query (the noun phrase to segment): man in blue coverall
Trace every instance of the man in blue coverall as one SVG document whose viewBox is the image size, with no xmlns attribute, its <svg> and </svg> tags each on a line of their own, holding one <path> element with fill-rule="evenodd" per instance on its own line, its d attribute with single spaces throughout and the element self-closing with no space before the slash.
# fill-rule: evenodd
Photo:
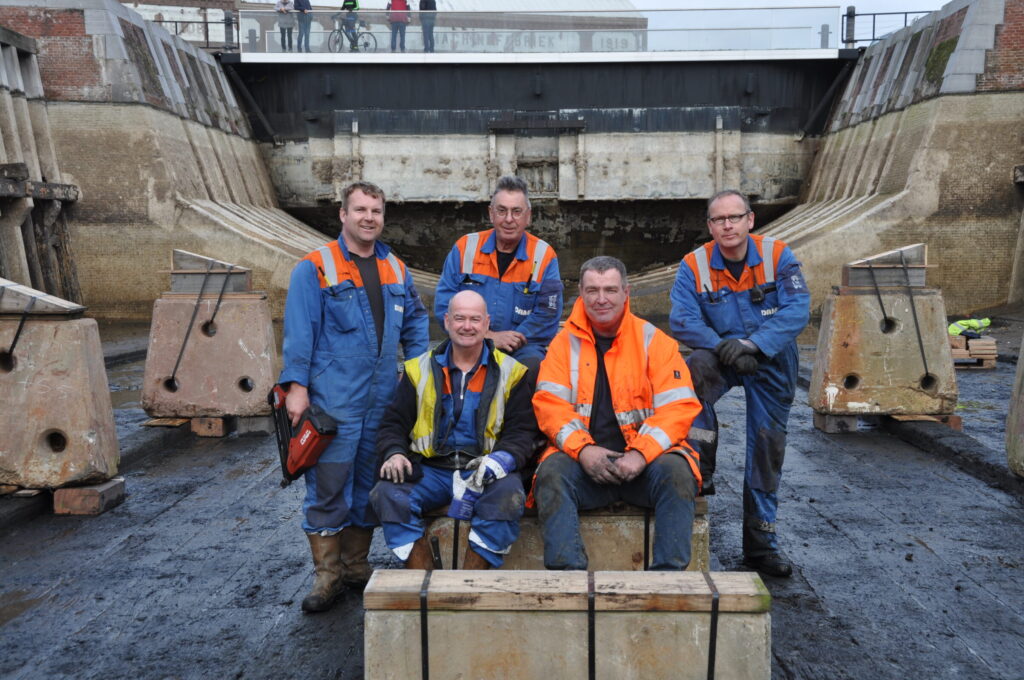
<svg viewBox="0 0 1024 680">
<path fill-rule="evenodd" d="M 531 222 L 531 207 L 526 183 L 518 177 L 507 176 L 499 179 L 489 207 L 489 216 L 494 228 L 460 237 L 448 255 L 436 290 L 435 315 L 442 324 L 452 296 L 462 290 L 473 290 L 481 294 L 486 301 L 491 320 L 491 329 L 486 336 L 499 349 L 535 370 L 544 356 L 548 344 L 557 332 L 563 305 L 563 287 L 556 253 L 547 243 L 526 231 Z"/>
<path fill-rule="evenodd" d="M 372 573 L 367 560 L 373 528 L 378 522 L 369 504 L 369 493 L 375 482 L 377 429 L 384 410 L 393 397 L 398 381 L 398 346 L 400 342 L 406 356 L 416 356 L 428 350 L 428 316 L 405 265 L 378 239 L 383 229 L 384 195 L 379 186 L 360 181 L 345 188 L 340 211 L 341 233 L 338 239 L 308 254 L 293 270 L 286 301 L 284 325 L 283 365 L 280 382 L 288 391 L 285 406 L 294 426 L 312 401 L 337 420 L 338 434 L 307 474 L 302 527 L 310 542 L 316 575 L 312 590 L 302 603 L 303 611 L 326 611 L 346 586 L 362 587 Z"/>
<path fill-rule="evenodd" d="M 713 489 L 718 424 L 713 404 L 732 387 L 743 386 L 746 398 L 747 434 L 743 500 L 743 542 L 744 564 L 765 574 L 788 578 L 793 568 L 779 551 L 776 529 L 779 484 L 784 456 L 788 416 L 795 392 L 798 358 L 796 339 L 808 322 L 810 297 L 799 263 L 786 244 L 771 237 L 748 234 L 754 225 L 754 214 L 745 195 L 731 190 L 717 193 L 708 201 L 707 222 L 713 241 L 684 256 L 672 290 L 670 324 L 675 337 L 694 350 L 687 361 L 703 410 L 694 421 L 689 440 L 699 450 L 705 495 Z"/>
</svg>

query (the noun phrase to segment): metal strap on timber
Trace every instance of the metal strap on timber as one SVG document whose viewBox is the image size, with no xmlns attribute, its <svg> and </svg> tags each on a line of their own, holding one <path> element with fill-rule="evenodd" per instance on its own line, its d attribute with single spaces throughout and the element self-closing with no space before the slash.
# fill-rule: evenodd
<svg viewBox="0 0 1024 680">
<path fill-rule="evenodd" d="M 644 508 L 644 533 L 643 556 L 644 571 L 649 570 L 650 562 L 649 558 L 650 554 L 650 528 L 651 512 L 649 508 Z"/>
<path fill-rule="evenodd" d="M 212 259 L 208 264 L 199 292 L 197 294 L 196 302 L 180 349 L 176 360 L 175 365 L 169 380 L 173 383 L 189 338 L 201 303 L 203 294 L 214 263 Z"/>
<path fill-rule="evenodd" d="M 424 578 L 421 587 L 419 599 L 420 605 L 421 651 L 422 680 L 429 680 L 428 614 L 427 602 L 430 578 L 432 574 L 432 570 L 426 570 Z"/>
<path fill-rule="evenodd" d="M 452 550 L 452 569 L 458 569 L 459 536 L 461 523 L 459 519 L 454 519 L 453 527 Z"/>
<path fill-rule="evenodd" d="M 703 575 L 712 595 L 709 635 L 708 670 L 707 675 L 708 680 L 714 680 L 717 642 L 717 634 L 720 594 L 711 577 L 709 572 L 703 571 Z"/>
<path fill-rule="evenodd" d="M 588 602 L 588 680 L 595 680 L 596 676 L 596 646 L 595 641 L 596 637 L 595 626 L 595 591 L 594 574 L 591 570 L 587 572 Z"/>
</svg>

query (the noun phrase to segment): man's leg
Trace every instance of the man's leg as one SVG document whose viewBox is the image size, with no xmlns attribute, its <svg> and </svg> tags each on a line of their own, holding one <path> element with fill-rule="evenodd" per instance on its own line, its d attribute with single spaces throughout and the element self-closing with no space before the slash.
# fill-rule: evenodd
<svg viewBox="0 0 1024 680">
<path fill-rule="evenodd" d="M 795 391 L 797 361 L 796 347 L 788 347 L 762 366 L 758 373 L 744 380 L 747 405 L 747 439 L 744 490 L 744 511 L 743 544 L 745 562 L 756 569 L 775 576 L 790 576 L 792 566 L 780 556 L 776 528 L 778 501 L 777 493 L 784 458 L 788 417 Z"/>
<path fill-rule="evenodd" d="M 596 484 L 585 472 L 578 462 L 563 452 L 556 452 L 544 460 L 538 468 L 534 493 L 537 504 L 544 542 L 544 564 L 547 569 L 576 570 L 586 570 L 588 562 L 584 544 L 580 535 L 579 514 L 580 509 L 591 509 L 605 506 L 617 500 L 619 487 Z"/>
<path fill-rule="evenodd" d="M 470 528 L 468 548 L 477 554 L 492 567 L 497 568 L 502 565 L 503 559 L 519 536 L 519 521 L 524 511 L 525 493 L 520 476 L 516 474 L 511 474 L 486 486 L 474 507 Z"/>
<path fill-rule="evenodd" d="M 692 528 L 695 512 L 696 480 L 687 460 L 680 454 L 667 452 L 653 460 L 637 478 L 622 487 L 622 496 L 627 502 L 644 507 L 655 508 L 655 532 L 652 561 L 650 567 L 652 571 L 685 570 L 690 561 Z"/>
<path fill-rule="evenodd" d="M 384 480 L 379 481 L 371 491 L 370 499 L 376 514 L 380 517 L 382 529 L 386 544 L 398 558 L 404 561 L 408 560 L 416 542 L 424 537 L 423 513 L 442 506 L 449 502 L 452 496 L 452 471 L 424 466 L 422 478 L 413 483 L 407 482 L 399 484 Z"/>
<path fill-rule="evenodd" d="M 699 455 L 703 495 L 713 495 L 715 491 L 713 477 L 716 467 L 718 439 L 718 422 L 714 407 L 715 403 L 732 387 L 739 383 L 734 371 L 721 365 L 715 353 L 709 350 L 699 349 L 692 352 L 686 362 L 692 378 L 696 394 L 701 403 L 702 411 L 695 419 L 688 434 L 687 441 Z"/>
</svg>

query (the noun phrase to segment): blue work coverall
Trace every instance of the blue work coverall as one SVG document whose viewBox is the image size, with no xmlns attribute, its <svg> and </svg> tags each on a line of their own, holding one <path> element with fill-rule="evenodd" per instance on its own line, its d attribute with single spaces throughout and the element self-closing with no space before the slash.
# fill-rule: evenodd
<svg viewBox="0 0 1024 680">
<path fill-rule="evenodd" d="M 381 416 L 393 397 L 398 381 L 398 346 L 400 342 L 406 356 L 415 356 L 428 350 L 428 315 L 407 270 L 402 283 L 388 283 L 381 277 L 384 320 L 380 351 L 369 299 L 363 287 L 343 272 L 336 272 L 328 286 L 312 261 L 304 259 L 293 270 L 286 301 L 284 327 L 282 386 L 295 381 L 309 388 L 310 402 L 321 407 L 337 421 L 338 433 L 316 465 L 305 474 L 306 494 L 303 505 L 303 529 L 308 533 L 333 534 L 350 525 L 373 528 L 378 522 L 369 505 L 368 495 L 376 480 L 376 435 Z M 379 271 L 389 266 L 390 249 L 379 241 L 374 244 Z M 338 240 L 349 270 L 357 270 L 342 239 Z"/>
<path fill-rule="evenodd" d="M 743 499 L 744 503 L 743 553 L 751 558 L 778 551 L 776 524 L 778 504 L 777 492 L 784 456 L 788 417 L 795 393 L 798 365 L 796 338 L 808 322 L 810 297 L 799 263 L 787 245 L 767 237 L 748 235 L 746 267 L 738 282 L 728 271 L 718 245 L 703 246 L 682 260 L 671 293 L 670 327 L 675 337 L 694 350 L 687 362 L 703 409 L 694 422 L 689 441 L 699 449 L 703 473 L 714 473 L 718 425 L 713 404 L 732 387 L 743 386 L 746 398 L 747 430 Z M 722 365 L 713 350 L 723 339 L 747 338 L 760 348 L 758 371 L 751 375 L 740 375 L 731 367 Z M 700 275 L 689 262 L 702 249 L 708 254 L 709 280 L 698 281 Z M 776 261 L 765 263 L 760 252 L 762 246 L 770 253 L 781 248 Z"/>
<path fill-rule="evenodd" d="M 495 234 L 493 229 L 463 236 L 453 247 L 446 260 L 435 294 L 435 317 L 442 326 L 451 298 L 461 290 L 473 290 L 484 296 L 490 317 L 490 331 L 514 330 L 524 334 L 528 343 L 510 355 L 534 368 L 545 355 L 547 346 L 558 331 L 563 305 L 563 287 L 556 255 L 551 251 L 551 258 L 538 274 L 534 274 L 533 259 L 538 247 L 548 248 L 547 244 L 529 233 L 524 234 L 516 250 L 513 261 L 503 276 L 499 277 L 497 263 Z M 475 241 L 477 245 L 472 267 L 465 267 L 463 247 Z"/>
</svg>

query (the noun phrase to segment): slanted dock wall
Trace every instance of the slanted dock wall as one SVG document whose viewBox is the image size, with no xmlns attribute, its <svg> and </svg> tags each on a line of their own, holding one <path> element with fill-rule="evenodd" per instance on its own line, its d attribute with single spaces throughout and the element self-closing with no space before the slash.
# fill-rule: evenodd
<svg viewBox="0 0 1024 680">
<path fill-rule="evenodd" d="M 1013 179 L 1013 168 L 1021 163 L 1024 146 L 1024 0 L 956 0 L 864 51 L 834 110 L 799 206 L 765 230 L 791 244 L 804 265 L 817 308 L 831 287 L 839 283 L 840 265 L 854 259 L 919 241 L 929 244 L 929 284 L 941 286 L 949 313 L 963 313 L 1024 298 L 1024 275 L 1020 264 L 1021 194 Z"/>
</svg>

